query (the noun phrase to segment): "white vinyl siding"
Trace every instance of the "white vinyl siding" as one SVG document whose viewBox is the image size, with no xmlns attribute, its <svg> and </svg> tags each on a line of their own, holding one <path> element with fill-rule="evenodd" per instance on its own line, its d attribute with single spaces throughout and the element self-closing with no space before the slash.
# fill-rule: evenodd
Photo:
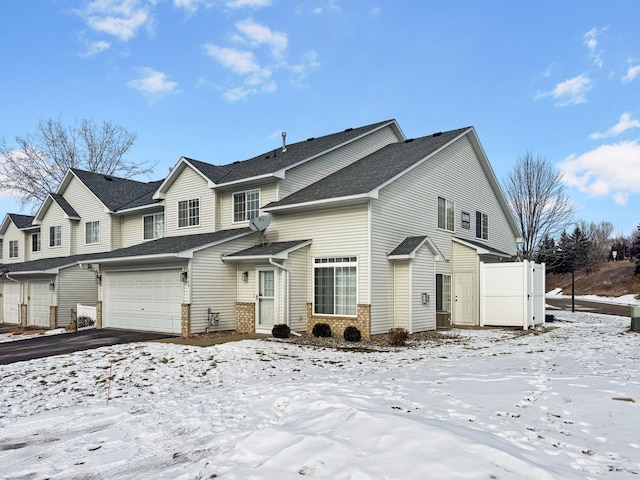
<svg viewBox="0 0 640 480">
<path fill-rule="evenodd" d="M 186 167 L 175 180 L 167 192 L 165 199 L 165 236 L 175 236 L 199 233 L 206 233 L 215 231 L 215 226 L 214 222 L 215 214 L 215 207 L 214 203 L 215 195 L 214 191 L 208 187 L 207 181 L 189 167 Z M 197 226 L 183 227 L 178 227 L 178 210 L 179 202 L 193 200 L 198 198 L 199 204 L 199 217 Z"/>
<path fill-rule="evenodd" d="M 25 261 L 25 250 L 24 246 L 27 242 L 27 237 L 24 232 L 18 229 L 13 222 L 10 222 L 5 232 L 3 238 L 3 245 L 5 250 L 3 255 L 6 263 L 15 263 Z"/>
<path fill-rule="evenodd" d="M 121 217 L 121 235 L 122 247 L 127 247 L 145 242 L 144 235 L 144 217 L 159 215 L 164 218 L 164 212 L 160 210 L 156 207 L 154 210 L 146 211 L 135 214 L 129 214 Z M 163 220 L 162 236 L 164 236 L 166 231 Z"/>
<path fill-rule="evenodd" d="M 42 236 L 42 247 L 41 258 L 47 258 L 71 255 L 71 234 L 72 222 L 77 224 L 77 221 L 71 221 L 64 217 L 64 213 L 58 203 L 52 202 L 41 221 L 40 229 Z M 59 239 L 59 243 L 52 245 L 51 238 L 51 227 L 59 227 L 59 235 L 55 240 Z"/>
<path fill-rule="evenodd" d="M 72 319 L 72 309 L 77 312 L 77 304 L 92 306 L 96 306 L 98 298 L 98 284 L 95 271 L 90 270 L 76 266 L 71 266 L 60 270 L 56 278 L 57 304 L 56 327 L 64 327 L 70 323 Z"/>
<path fill-rule="evenodd" d="M 412 314 L 411 321 L 412 319 L 411 333 L 416 332 L 436 329 L 435 288 L 435 268 L 434 256 L 427 246 L 423 246 L 417 253 L 415 258 L 412 262 L 411 267 L 412 289 L 411 287 Z M 428 295 L 427 303 L 423 303 L 423 294 Z"/>
<path fill-rule="evenodd" d="M 65 225 L 70 226 L 76 224 L 77 228 L 71 228 L 71 233 L 72 243 L 69 248 L 70 250 L 69 254 L 80 254 L 110 251 L 112 249 L 111 240 L 111 218 L 110 214 L 106 212 L 105 207 L 85 185 L 80 182 L 77 178 L 73 177 L 63 194 L 65 198 L 81 218 L 80 224 L 73 220 L 64 219 L 63 228 L 63 248 L 66 240 L 66 234 Z M 100 243 L 86 243 L 86 237 L 85 222 L 100 222 Z M 62 249 L 66 251 L 67 247 Z"/>
<path fill-rule="evenodd" d="M 388 144 L 401 140 L 389 125 L 349 144 L 315 159 L 295 167 L 286 172 L 285 179 L 280 181 L 280 199 L 317 181 L 364 157 Z"/>
<path fill-rule="evenodd" d="M 503 211 L 470 142 L 465 136 L 433 156 L 381 190 L 378 199 L 372 201 L 372 282 L 371 297 L 372 333 L 384 333 L 393 326 L 391 321 L 393 317 L 390 305 L 393 292 L 388 279 L 393 277 L 392 262 L 387 261 L 387 253 L 391 251 L 407 236 L 420 235 L 429 235 L 446 259 L 452 259 L 452 236 L 475 241 L 475 228 L 468 229 L 458 228 L 455 233 L 437 228 L 437 198 L 442 197 L 454 201 L 456 211 L 475 212 L 480 206 L 491 218 L 491 230 L 489 246 L 508 253 L 516 253 L 515 237 L 505 216 L 511 213 Z M 437 262 L 435 272 L 452 275 L 452 262 Z"/>
<path fill-rule="evenodd" d="M 255 281 L 253 270 L 249 268 L 250 276 L 249 281 L 243 285 L 251 287 L 250 294 L 244 299 L 238 297 L 238 289 L 243 287 L 236 282 L 237 268 L 235 262 L 221 262 L 221 254 L 239 251 L 255 245 L 260 242 L 258 234 L 253 234 L 196 252 L 191 262 L 190 274 L 191 278 L 191 332 L 204 332 L 208 324 L 207 315 L 208 307 L 219 314 L 219 321 L 218 330 L 231 330 L 236 328 L 235 321 L 235 311 L 236 301 L 254 302 L 255 298 Z"/>
</svg>

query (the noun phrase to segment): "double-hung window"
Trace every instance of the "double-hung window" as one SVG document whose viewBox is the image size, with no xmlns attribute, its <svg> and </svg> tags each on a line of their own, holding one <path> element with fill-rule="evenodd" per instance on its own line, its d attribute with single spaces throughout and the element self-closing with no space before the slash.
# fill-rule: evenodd
<svg viewBox="0 0 640 480">
<path fill-rule="evenodd" d="M 199 226 L 199 199 L 191 199 L 191 200 L 178 201 L 178 228 L 186 227 Z"/>
<path fill-rule="evenodd" d="M 18 246 L 18 241 L 16 240 L 10 240 L 9 243 L 9 258 L 18 258 L 19 253 Z"/>
<path fill-rule="evenodd" d="M 100 221 L 93 221 L 91 222 L 86 222 L 85 227 L 85 244 L 95 244 L 100 242 Z"/>
<path fill-rule="evenodd" d="M 41 239 L 40 232 L 36 232 L 31 235 L 32 251 L 33 252 L 39 252 L 41 249 Z"/>
<path fill-rule="evenodd" d="M 314 260 L 314 313 L 319 314 L 352 316 L 357 316 L 357 257 L 334 257 L 332 258 L 319 258 Z"/>
<path fill-rule="evenodd" d="M 451 312 L 451 276 L 444 274 L 436 274 L 436 311 L 441 312 Z"/>
<path fill-rule="evenodd" d="M 159 213 L 151 215 L 147 215 L 143 217 L 143 236 L 144 240 L 156 239 L 164 237 L 164 213 Z"/>
<path fill-rule="evenodd" d="M 57 247 L 61 246 L 61 226 L 52 226 L 49 230 L 49 246 L 52 247 Z"/>
<path fill-rule="evenodd" d="M 482 212 L 476 211 L 476 237 L 486 240 L 488 239 L 488 215 Z"/>
<path fill-rule="evenodd" d="M 233 198 L 233 222 L 239 222 L 248 221 L 259 215 L 260 191 L 257 189 L 249 191 L 234 193 Z"/>
<path fill-rule="evenodd" d="M 454 231 L 454 202 L 441 197 L 438 197 L 438 228 L 445 229 L 445 230 Z"/>
</svg>

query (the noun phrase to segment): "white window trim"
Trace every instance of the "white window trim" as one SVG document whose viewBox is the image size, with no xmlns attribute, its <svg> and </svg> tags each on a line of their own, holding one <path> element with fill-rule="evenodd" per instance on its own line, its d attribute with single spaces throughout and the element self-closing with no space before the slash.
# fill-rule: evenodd
<svg viewBox="0 0 640 480">
<path fill-rule="evenodd" d="M 444 289 L 445 281 L 445 277 L 448 278 L 449 287 L 447 293 L 443 288 L 442 295 L 442 302 L 443 306 L 447 304 L 448 309 L 440 310 L 436 310 L 437 312 L 448 313 L 452 313 L 452 303 L 453 299 L 452 286 L 452 275 L 447 273 L 440 274 L 436 274 L 436 278 L 438 275 L 442 276 L 442 283 Z M 449 302 L 445 302 L 445 298 L 447 298 Z M 437 280 L 436 282 L 436 290 L 437 288 Z M 436 294 L 437 296 L 437 289 Z M 436 302 L 437 304 L 437 297 Z"/>
<path fill-rule="evenodd" d="M 50 227 L 49 228 L 49 248 L 61 248 L 62 246 L 62 226 L 60 225 L 55 225 Z M 51 228 L 57 228 L 55 227 L 59 227 L 60 231 L 60 243 L 57 245 L 51 245 Z"/>
<path fill-rule="evenodd" d="M 476 230 L 475 235 L 476 239 L 483 240 L 488 240 L 488 214 L 479 210 L 476 210 Z M 478 236 L 478 214 L 480 214 L 480 236 Z M 484 223 L 486 219 L 486 224 Z M 486 233 L 486 238 L 485 236 Z"/>
<path fill-rule="evenodd" d="M 438 195 L 436 205 L 436 226 L 438 230 L 445 232 L 455 233 L 456 229 L 455 214 L 455 202 L 445 197 Z M 452 206 L 452 221 L 451 223 L 452 229 L 446 228 L 447 218 L 445 217 L 445 228 L 440 227 L 438 222 L 439 214 L 439 200 L 441 198 L 447 202 L 450 202 Z M 446 203 L 445 204 L 445 214 L 446 216 Z"/>
<path fill-rule="evenodd" d="M 351 318 L 357 318 L 357 314 L 359 293 L 359 264 L 357 256 L 350 255 L 344 256 L 337 255 L 332 257 L 327 256 L 317 257 L 312 257 L 312 315 L 320 317 L 333 317 L 342 318 L 346 317 Z M 315 272 L 316 266 L 321 268 L 332 267 L 334 268 L 334 282 L 335 280 L 335 267 L 338 266 L 356 267 L 355 278 L 356 276 L 355 307 L 356 311 L 354 315 L 344 314 L 338 314 L 316 313 L 315 307 L 316 303 L 315 284 Z M 331 259 L 335 259 L 338 258 L 344 259 L 347 258 L 352 258 L 356 259 L 346 262 L 336 262 L 316 263 L 316 260 Z M 335 309 L 335 297 L 334 295 L 334 311 Z"/>
<path fill-rule="evenodd" d="M 166 231 L 166 226 L 164 212 L 161 212 L 152 214 L 143 215 L 142 222 L 142 231 L 143 229 L 142 235 L 143 241 L 149 241 L 165 237 Z M 153 217 L 154 226 L 153 231 L 155 234 L 155 217 L 161 215 L 162 215 L 162 219 L 163 227 L 162 236 L 147 238 L 145 238 L 145 218 L 149 217 Z"/>
<path fill-rule="evenodd" d="M 200 197 L 194 197 L 196 198 L 191 198 L 184 200 L 178 200 L 176 203 L 176 228 L 181 230 L 184 229 L 197 228 L 201 225 L 200 221 L 202 212 L 201 211 L 202 202 Z M 193 225 L 180 226 L 180 202 L 191 202 L 198 200 L 198 223 Z M 187 204 L 187 210 L 188 208 L 188 203 Z"/>
<path fill-rule="evenodd" d="M 235 196 L 239 194 L 245 194 L 245 206 L 246 204 L 246 196 L 248 193 L 257 192 L 258 194 L 258 207 L 256 216 L 259 216 L 260 212 L 260 208 L 261 198 L 262 193 L 260 188 L 253 189 L 245 190 L 234 192 L 232 193 L 231 200 L 231 216 L 232 224 L 239 224 L 248 223 L 251 219 L 238 220 L 237 222 L 235 219 Z M 244 214 L 246 215 L 247 210 Z"/>
<path fill-rule="evenodd" d="M 100 220 L 95 220 L 97 221 L 91 221 L 85 222 L 84 235 L 84 245 L 96 245 L 101 243 L 101 224 Z M 87 242 L 87 226 L 90 224 L 96 224 L 97 222 L 98 228 L 98 240 L 95 242 Z"/>
</svg>

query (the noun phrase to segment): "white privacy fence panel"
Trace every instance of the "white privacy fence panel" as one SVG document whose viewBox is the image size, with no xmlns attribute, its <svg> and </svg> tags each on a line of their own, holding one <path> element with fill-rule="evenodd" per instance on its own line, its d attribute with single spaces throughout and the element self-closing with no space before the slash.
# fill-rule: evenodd
<svg viewBox="0 0 640 480">
<path fill-rule="evenodd" d="M 519 326 L 525 329 L 544 323 L 544 315 L 545 299 L 544 295 L 545 285 L 545 265 L 533 262 L 526 261 L 513 263 L 480 264 L 480 325 L 493 326 Z"/>
<path fill-rule="evenodd" d="M 76 318 L 78 322 L 78 330 L 89 328 L 96 328 L 97 310 L 96 306 L 90 306 L 79 304 L 77 304 L 76 313 Z"/>
</svg>

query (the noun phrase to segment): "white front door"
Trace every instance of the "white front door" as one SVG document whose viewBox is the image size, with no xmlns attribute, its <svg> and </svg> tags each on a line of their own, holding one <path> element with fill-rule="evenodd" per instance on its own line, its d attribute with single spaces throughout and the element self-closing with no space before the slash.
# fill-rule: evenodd
<svg viewBox="0 0 640 480">
<path fill-rule="evenodd" d="M 473 273 L 456 273 L 454 281 L 454 324 L 459 325 L 475 325 L 473 314 Z"/>
<path fill-rule="evenodd" d="M 270 333 L 275 322 L 276 314 L 276 306 L 277 278 L 275 269 L 259 269 L 257 277 L 257 292 L 256 315 L 256 331 Z"/>
<path fill-rule="evenodd" d="M 3 322 L 16 324 L 20 323 L 20 284 L 13 282 L 5 282 L 3 285 Z"/>
<path fill-rule="evenodd" d="M 29 318 L 29 324 L 42 327 L 50 327 L 49 314 L 50 306 L 52 302 L 52 292 L 50 289 L 50 281 L 30 281 L 29 284 L 28 310 Z"/>
</svg>

